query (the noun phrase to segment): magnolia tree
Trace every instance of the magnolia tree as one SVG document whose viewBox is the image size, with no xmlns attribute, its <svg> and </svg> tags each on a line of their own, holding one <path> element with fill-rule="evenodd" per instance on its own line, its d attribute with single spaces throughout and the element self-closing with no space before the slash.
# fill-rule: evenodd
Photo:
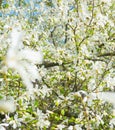
<svg viewBox="0 0 115 130">
<path fill-rule="evenodd" d="M 10 0 L 6 3 L 2 2 L 0 12 L 0 79 L 0 129 L 3 130 L 59 130 L 113 130 L 115 126 L 115 120 L 113 111 L 115 107 L 115 100 L 114 102 L 115 94 L 115 51 L 114 36 L 115 32 L 114 23 L 114 9 L 115 5 L 113 0 L 49 0 L 39 1 L 41 0 L 19 1 Z"/>
</svg>

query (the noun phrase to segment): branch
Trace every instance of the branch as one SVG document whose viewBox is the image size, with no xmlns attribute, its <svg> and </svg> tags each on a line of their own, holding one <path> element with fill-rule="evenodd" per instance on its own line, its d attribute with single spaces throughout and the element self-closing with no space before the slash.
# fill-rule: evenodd
<svg viewBox="0 0 115 130">
<path fill-rule="evenodd" d="M 89 22 L 89 25 L 87 26 L 90 26 L 93 20 L 94 15 L 93 17 L 94 13 L 94 0 L 93 0 L 92 7 L 91 18 Z"/>
<path fill-rule="evenodd" d="M 88 60 L 96 62 L 94 61 L 99 61 L 106 62 L 102 59 L 94 58 L 86 58 L 83 60 Z"/>
<path fill-rule="evenodd" d="M 58 66 L 62 66 L 67 64 L 71 64 L 72 62 L 63 63 L 60 65 L 59 63 L 49 62 L 44 61 L 42 64 L 36 66 L 41 66 L 39 67 L 44 66 L 46 68 Z"/>
<path fill-rule="evenodd" d="M 79 47 L 87 38 L 88 40 L 89 36 L 86 36 L 79 42 Z"/>
<path fill-rule="evenodd" d="M 44 61 L 43 63 L 39 65 L 40 67 L 43 66 L 46 68 L 52 67 L 59 66 L 59 63 L 47 62 Z"/>
<path fill-rule="evenodd" d="M 115 52 L 109 52 L 111 53 L 106 53 L 98 55 L 98 57 L 102 57 L 109 56 L 115 56 Z"/>
<path fill-rule="evenodd" d="M 55 25 L 52 31 L 50 31 L 50 36 L 52 40 L 54 47 L 56 45 L 55 42 L 54 37 L 54 33 L 58 26 L 59 28 L 60 26 L 63 27 L 62 25 L 57 25 L 56 27 Z"/>
<path fill-rule="evenodd" d="M 57 92 L 54 92 L 56 91 L 52 89 L 52 93 L 53 91 L 55 95 L 62 100 L 65 100 L 63 98 L 59 96 Z M 42 78 L 43 83 L 49 88 L 51 88 L 49 84 L 43 79 L 45 78 Z"/>
</svg>

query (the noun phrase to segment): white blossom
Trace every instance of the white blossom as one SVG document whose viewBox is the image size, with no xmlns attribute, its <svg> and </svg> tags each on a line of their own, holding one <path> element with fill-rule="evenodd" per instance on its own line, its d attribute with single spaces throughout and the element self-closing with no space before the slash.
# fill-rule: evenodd
<svg viewBox="0 0 115 130">
<path fill-rule="evenodd" d="M 17 113 L 16 115 L 15 113 L 14 118 L 14 120 L 12 120 L 8 123 L 11 125 L 13 125 L 13 128 L 16 129 L 16 128 L 21 126 L 21 122 L 25 121 L 22 119 L 24 118 L 19 118 Z"/>
<path fill-rule="evenodd" d="M 73 130 L 73 126 L 69 126 L 67 130 Z"/>
<path fill-rule="evenodd" d="M 84 43 L 81 48 L 81 51 L 83 55 L 87 56 L 91 56 L 90 52 L 89 52 L 88 48 Z"/>
<path fill-rule="evenodd" d="M 80 125 L 77 124 L 73 126 L 69 126 L 67 130 L 82 130 L 82 127 L 81 129 Z"/>
<path fill-rule="evenodd" d="M 4 128 L 10 125 L 6 123 L 1 123 L 0 126 L 0 130 L 6 130 L 6 128 Z"/>
<path fill-rule="evenodd" d="M 109 123 L 111 128 L 114 128 L 115 126 L 115 118 L 114 118 L 112 119 L 111 119 Z"/>
<path fill-rule="evenodd" d="M 108 16 L 105 16 L 100 13 L 97 15 L 97 20 L 98 20 L 97 24 L 100 26 L 104 27 L 107 22 L 109 21 Z"/>
<path fill-rule="evenodd" d="M 47 127 L 51 124 L 50 123 L 47 119 L 48 115 L 43 113 L 42 111 L 38 109 L 37 111 L 38 119 L 37 125 L 39 129 L 40 128 L 43 129 L 44 127 L 49 128 Z"/>
<path fill-rule="evenodd" d="M 90 102 L 89 103 L 90 106 L 91 101 L 98 98 L 99 99 L 105 101 L 106 101 L 112 104 L 115 110 L 115 92 L 98 92 L 96 93 L 92 92 L 88 94 L 87 92 L 81 90 L 77 92 L 78 97 L 79 96 L 82 96 L 82 94 L 84 99 L 82 100 Z"/>
<path fill-rule="evenodd" d="M 75 130 L 82 130 L 81 126 L 77 124 L 77 125 L 74 126 Z"/>
<path fill-rule="evenodd" d="M 102 118 L 102 116 L 98 115 L 96 115 L 96 124 L 98 127 L 101 123 L 103 126 L 104 122 Z"/>
<path fill-rule="evenodd" d="M 66 126 L 62 124 L 58 124 L 60 125 L 57 125 L 57 129 L 55 130 L 63 130 Z"/>
<path fill-rule="evenodd" d="M 38 90 L 40 91 L 36 91 L 36 92 L 38 96 L 41 95 L 43 99 L 45 96 L 50 96 L 51 91 L 50 87 L 49 89 L 46 85 L 43 85 L 41 89 Z M 36 90 L 37 90 L 37 89 L 36 88 Z"/>
<path fill-rule="evenodd" d="M 107 87 L 112 89 L 113 91 L 114 89 L 115 81 L 115 77 L 111 77 L 110 73 L 106 78 L 105 76 L 105 81 L 107 85 Z"/>
</svg>

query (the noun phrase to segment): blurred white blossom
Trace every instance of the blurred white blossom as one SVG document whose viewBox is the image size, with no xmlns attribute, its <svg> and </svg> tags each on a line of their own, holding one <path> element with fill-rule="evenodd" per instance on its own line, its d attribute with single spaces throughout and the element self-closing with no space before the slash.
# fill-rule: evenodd
<svg viewBox="0 0 115 130">
<path fill-rule="evenodd" d="M 12 43 L 10 44 L 6 57 L 6 64 L 8 67 L 13 69 L 17 71 L 20 75 L 22 79 L 28 90 L 30 90 L 34 87 L 33 86 L 32 82 L 36 80 L 34 79 L 40 79 L 40 77 L 38 71 L 38 70 L 35 64 L 39 64 L 42 63 L 42 53 L 39 51 L 35 51 L 31 49 L 27 48 L 25 48 L 22 42 L 22 38 L 23 34 L 22 31 L 17 28 L 15 28 L 12 30 L 11 37 Z"/>
<path fill-rule="evenodd" d="M 115 110 L 115 92 L 100 92 L 96 93 L 93 95 L 100 99 L 108 102 L 113 104 Z"/>
<path fill-rule="evenodd" d="M 16 105 L 14 101 L 15 100 L 11 100 L 1 99 L 0 102 L 0 112 L 14 112 L 16 109 Z"/>
</svg>

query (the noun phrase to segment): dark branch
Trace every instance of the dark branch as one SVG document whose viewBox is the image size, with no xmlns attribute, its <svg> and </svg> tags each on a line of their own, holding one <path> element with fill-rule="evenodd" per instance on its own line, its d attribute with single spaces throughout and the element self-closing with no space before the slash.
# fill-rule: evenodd
<svg viewBox="0 0 115 130">
<path fill-rule="evenodd" d="M 59 63 L 48 62 L 44 62 L 38 66 L 41 66 L 39 67 L 44 66 L 46 68 L 57 66 L 59 66 Z"/>
<path fill-rule="evenodd" d="M 95 61 L 93 62 L 97 61 L 106 62 L 102 59 L 94 58 L 87 58 L 83 59 L 86 60 Z"/>
<path fill-rule="evenodd" d="M 59 63 L 49 62 L 44 61 L 42 64 L 36 66 L 41 66 L 39 67 L 44 66 L 46 68 L 58 66 L 62 66 L 67 64 L 71 64 L 72 62 L 63 63 L 60 65 Z"/>
<path fill-rule="evenodd" d="M 102 57 L 109 56 L 115 56 L 115 52 L 109 52 L 111 53 L 106 53 L 98 55 L 98 57 Z"/>
</svg>

